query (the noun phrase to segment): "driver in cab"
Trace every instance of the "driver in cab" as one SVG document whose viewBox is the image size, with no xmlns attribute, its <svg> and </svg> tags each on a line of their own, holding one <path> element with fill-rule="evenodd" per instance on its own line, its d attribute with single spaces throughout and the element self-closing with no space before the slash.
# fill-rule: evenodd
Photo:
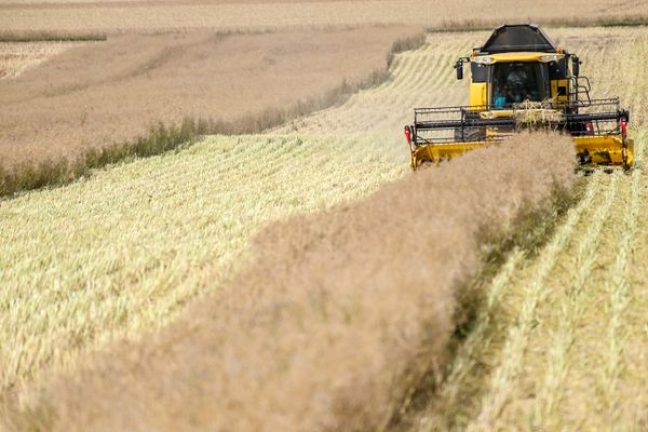
<svg viewBox="0 0 648 432">
<path fill-rule="evenodd" d="M 526 92 L 526 84 L 528 81 L 528 76 L 524 68 L 513 68 L 507 75 L 504 85 L 500 87 L 500 93 L 494 97 L 494 109 L 502 109 L 510 106 L 515 103 L 520 103 L 527 99 L 530 99 L 530 95 Z"/>
</svg>

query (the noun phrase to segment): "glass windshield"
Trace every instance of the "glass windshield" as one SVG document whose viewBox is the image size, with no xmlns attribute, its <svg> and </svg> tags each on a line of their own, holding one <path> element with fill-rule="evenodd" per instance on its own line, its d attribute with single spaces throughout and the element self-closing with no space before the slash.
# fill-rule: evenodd
<svg viewBox="0 0 648 432">
<path fill-rule="evenodd" d="M 542 63 L 513 62 L 511 63 L 497 63 L 493 65 L 492 93 L 491 98 L 492 104 L 494 108 L 510 108 L 514 104 L 530 101 L 535 102 L 544 101 L 548 96 L 548 83 L 546 71 L 546 65 Z"/>
</svg>

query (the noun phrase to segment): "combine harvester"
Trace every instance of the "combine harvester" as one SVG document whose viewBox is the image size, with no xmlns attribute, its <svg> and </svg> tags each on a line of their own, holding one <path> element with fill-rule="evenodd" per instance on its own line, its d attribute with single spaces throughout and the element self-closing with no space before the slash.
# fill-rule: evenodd
<svg viewBox="0 0 648 432">
<path fill-rule="evenodd" d="M 594 99 L 590 97 L 590 80 L 580 75 L 580 61 L 577 55 L 569 53 L 555 45 L 540 28 L 534 25 L 504 25 L 495 30 L 483 47 L 474 49 L 471 56 L 459 58 L 455 66 L 458 80 L 463 79 L 464 64 L 470 63 L 472 76 L 468 106 L 415 109 L 414 125 L 405 126 L 405 135 L 411 151 L 411 166 L 415 170 L 424 165 L 437 164 L 443 160 L 449 160 L 470 150 L 491 144 L 518 131 L 543 129 L 560 131 L 572 135 L 579 162 L 584 165 L 617 165 L 629 170 L 634 164 L 633 149 L 635 144 L 627 135 L 629 112 L 620 108 L 619 98 Z"/>
</svg>

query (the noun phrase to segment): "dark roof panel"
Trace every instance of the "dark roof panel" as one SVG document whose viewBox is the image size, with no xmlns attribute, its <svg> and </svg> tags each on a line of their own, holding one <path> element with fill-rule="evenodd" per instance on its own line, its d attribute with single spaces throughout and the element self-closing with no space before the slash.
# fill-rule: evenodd
<svg viewBox="0 0 648 432">
<path fill-rule="evenodd" d="M 484 46 L 480 50 L 480 54 L 490 54 L 527 51 L 534 52 L 544 52 L 555 53 L 557 50 L 554 44 L 540 28 L 531 24 L 525 24 L 521 25 L 506 25 L 496 28 L 493 33 Z"/>
</svg>

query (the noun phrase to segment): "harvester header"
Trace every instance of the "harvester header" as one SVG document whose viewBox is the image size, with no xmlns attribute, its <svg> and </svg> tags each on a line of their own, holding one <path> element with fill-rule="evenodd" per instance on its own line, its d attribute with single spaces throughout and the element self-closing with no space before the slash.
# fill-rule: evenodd
<svg viewBox="0 0 648 432">
<path fill-rule="evenodd" d="M 470 64 L 471 78 L 468 105 L 455 107 L 419 108 L 414 109 L 414 123 L 405 127 L 405 136 L 410 147 L 412 168 L 417 169 L 421 166 L 450 159 L 472 149 L 491 144 L 507 136 L 525 129 L 549 129 L 571 134 L 580 164 L 620 165 L 629 169 L 633 164 L 633 140 L 627 136 L 627 128 L 630 118 L 629 111 L 622 109 L 618 98 L 592 99 L 590 80 L 580 75 L 581 60 L 576 55 L 556 46 L 540 28 L 531 24 L 507 25 L 496 28 L 484 45 L 474 49 L 470 56 L 460 57 L 455 64 L 457 79 L 464 79 L 464 64 Z"/>
</svg>

